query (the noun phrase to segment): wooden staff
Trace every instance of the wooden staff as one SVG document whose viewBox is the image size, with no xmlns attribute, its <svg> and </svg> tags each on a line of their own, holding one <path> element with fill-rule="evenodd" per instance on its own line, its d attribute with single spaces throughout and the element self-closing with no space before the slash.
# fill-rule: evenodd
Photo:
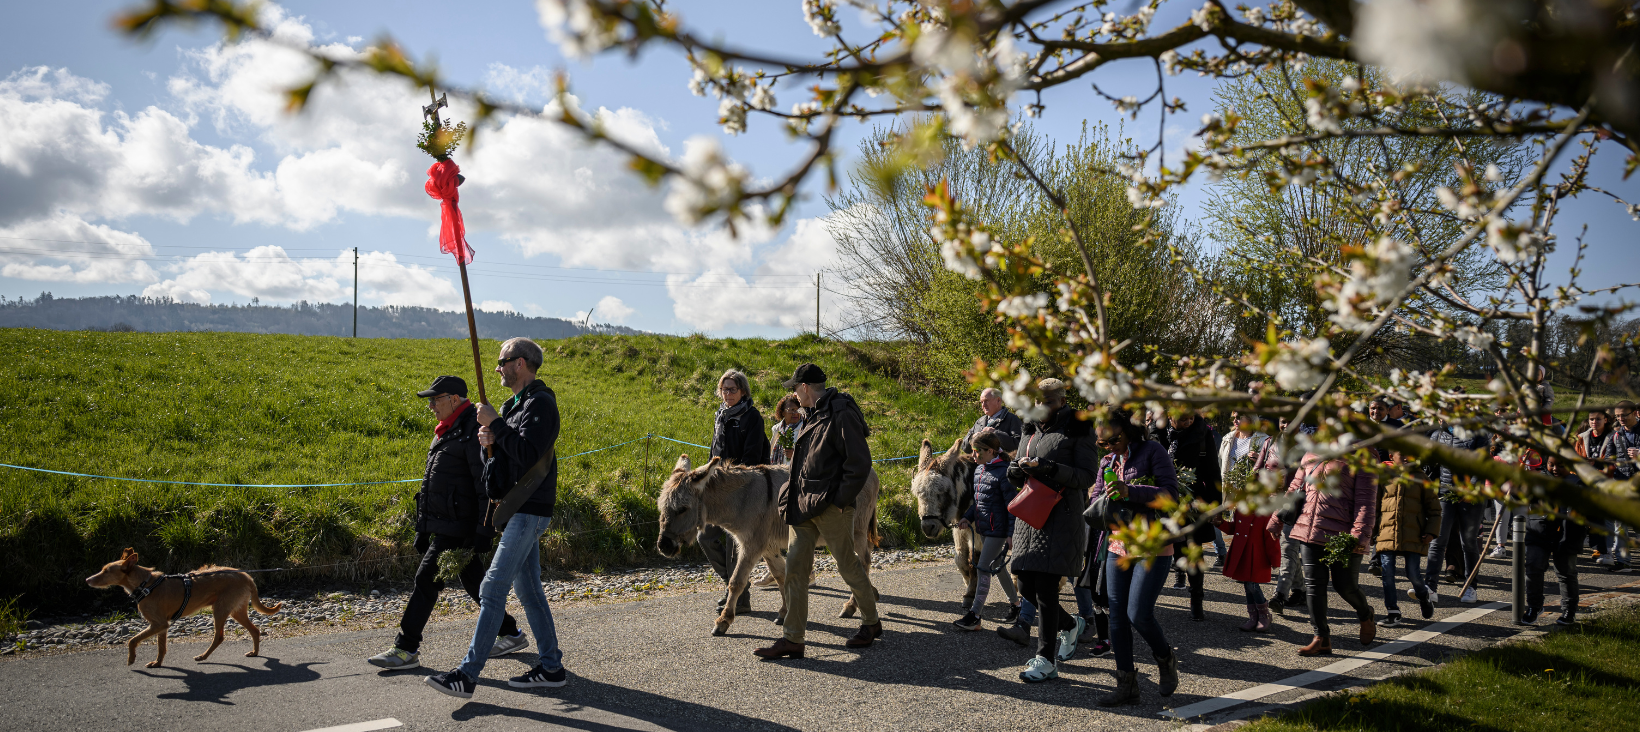
<svg viewBox="0 0 1640 732">
<path fill-rule="evenodd" d="M 467 270 L 462 256 L 458 253 L 456 258 L 460 272 L 468 329 L 475 369 L 476 382 L 480 404 L 488 405 L 485 387 L 485 376 L 481 358 Z M 424 113 L 434 124 L 435 130 L 442 129 L 442 123 L 437 110 L 447 106 L 446 100 L 437 96 L 433 88 L 429 85 L 430 104 L 423 108 Z"/>
</svg>

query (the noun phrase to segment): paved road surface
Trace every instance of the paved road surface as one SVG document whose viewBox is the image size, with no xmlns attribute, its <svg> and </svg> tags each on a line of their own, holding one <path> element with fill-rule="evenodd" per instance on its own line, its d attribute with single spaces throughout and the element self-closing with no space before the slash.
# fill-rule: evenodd
<svg viewBox="0 0 1640 732">
<path fill-rule="evenodd" d="M 1306 614 L 1292 610 L 1269 634 L 1242 634 L 1234 628 L 1244 617 L 1240 586 L 1217 575 L 1208 576 L 1209 621 L 1190 622 L 1183 590 L 1165 590 L 1159 617 L 1182 658 L 1182 688 L 1166 701 L 1157 696 L 1148 650 L 1139 643 L 1142 703 L 1111 711 L 1096 709 L 1092 700 L 1109 687 L 1112 659 L 1080 656 L 1063 666 L 1060 680 L 1027 687 L 1015 677 L 1029 654 L 991 632 L 1002 605 L 993 603 L 983 633 L 952 629 L 961 581 L 949 563 L 879 571 L 886 635 L 878 646 L 859 653 L 842 646 L 858 623 L 833 617 L 845 598 L 839 578 L 825 575 L 815 590 L 808 659 L 763 664 L 749 652 L 775 636 L 773 592 L 757 592 L 752 616 L 740 619 L 726 639 L 709 637 L 716 594 L 709 592 L 632 602 L 559 608 L 555 614 L 572 682 L 564 689 L 524 692 L 507 688 L 504 678 L 524 671 L 535 658 L 528 652 L 492 661 L 474 698 L 464 701 L 437 694 L 422 683 L 429 669 L 385 674 L 361 660 L 390 646 L 393 629 L 265 639 L 262 658 L 242 658 L 249 641 L 229 639 L 208 663 L 191 661 L 205 643 L 172 643 L 168 668 L 144 669 L 154 646 L 143 646 L 136 667 L 124 666 L 124 647 L 50 656 L 22 656 L 0 661 L 0 683 L 8 692 L 0 730 L 213 729 L 299 731 L 392 718 L 410 730 L 570 729 L 574 730 L 1089 729 L 1161 732 L 1179 727 L 1163 713 L 1337 663 L 1358 653 L 1352 621 L 1333 598 L 1335 657 L 1304 660 L 1293 652 L 1311 636 Z M 1311 696 L 1432 663 L 1519 634 L 1505 609 L 1487 613 L 1400 654 L 1299 689 L 1231 706 L 1188 721 L 1203 726 L 1258 713 Z M 441 671 L 458 664 L 471 628 L 471 617 L 430 625 L 423 651 L 423 662 Z M 1585 562 L 1583 581 L 1588 596 L 1610 591 L 1609 599 L 1640 590 L 1633 576 L 1608 574 Z M 1481 585 L 1482 603 L 1508 600 L 1507 562 L 1489 561 Z M 1473 609 L 1448 600 L 1437 610 L 1436 621 Z M 1363 587 L 1381 610 L 1377 580 L 1363 574 Z M 1385 641 L 1403 637 L 1409 629 L 1380 633 Z"/>
</svg>

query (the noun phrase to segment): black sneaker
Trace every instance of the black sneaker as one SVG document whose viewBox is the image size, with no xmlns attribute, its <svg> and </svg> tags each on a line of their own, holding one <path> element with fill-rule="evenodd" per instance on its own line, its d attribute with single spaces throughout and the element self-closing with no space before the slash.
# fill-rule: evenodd
<svg viewBox="0 0 1640 732">
<path fill-rule="evenodd" d="M 476 683 L 457 668 L 449 672 L 431 675 L 426 678 L 426 684 L 444 694 L 460 698 L 467 699 L 472 698 Z"/>
<path fill-rule="evenodd" d="M 1426 599 L 1418 599 L 1421 615 L 1424 619 L 1428 619 L 1432 618 L 1434 610 L 1434 605 L 1432 601 L 1426 598 Z"/>
<path fill-rule="evenodd" d="M 1283 616 L 1285 608 L 1284 598 L 1278 594 L 1268 601 L 1268 608 L 1271 613 L 1276 616 Z"/>
<path fill-rule="evenodd" d="M 1572 626 L 1576 624 L 1575 613 L 1562 613 L 1555 622 L 1557 625 L 1566 626 Z"/>
<path fill-rule="evenodd" d="M 1608 571 L 1614 573 L 1627 573 L 1630 568 L 1628 563 L 1621 560 L 1614 560 L 1608 567 Z"/>
<path fill-rule="evenodd" d="M 1021 610 L 1021 605 L 1011 605 L 1006 616 L 1002 622 L 1009 625 L 1016 623 L 1018 621 Z"/>
<path fill-rule="evenodd" d="M 1369 570 L 1370 574 L 1375 577 L 1382 577 L 1382 566 L 1376 563 L 1370 564 Z"/>
<path fill-rule="evenodd" d="M 509 678 L 508 685 L 514 688 L 555 688 L 565 686 L 567 682 L 567 673 L 564 668 L 548 671 L 538 664 L 521 676 Z"/>
<path fill-rule="evenodd" d="M 970 611 L 952 623 L 959 629 L 970 631 L 979 629 L 982 620 L 974 613 Z"/>
<path fill-rule="evenodd" d="M 1107 641 L 1102 639 L 1097 639 L 1090 644 L 1088 652 L 1091 657 L 1098 658 L 1109 654 L 1112 650 L 1111 644 Z"/>
<path fill-rule="evenodd" d="M 1389 614 L 1383 619 L 1376 622 L 1380 627 L 1391 628 L 1401 627 L 1403 624 L 1400 614 Z"/>
<path fill-rule="evenodd" d="M 1531 625 L 1535 625 L 1541 613 L 1541 608 L 1531 607 L 1527 607 L 1522 612 L 1521 624 Z"/>
<path fill-rule="evenodd" d="M 1181 571 L 1174 571 L 1175 579 L 1170 588 L 1176 589 L 1187 588 L 1187 582 L 1185 573 Z"/>
<path fill-rule="evenodd" d="M 1025 646 L 1029 642 L 1031 634 L 1030 626 L 1028 626 L 1017 622 L 1013 624 L 997 628 L 997 634 L 1001 637 L 1011 641 L 1021 646 Z"/>
</svg>

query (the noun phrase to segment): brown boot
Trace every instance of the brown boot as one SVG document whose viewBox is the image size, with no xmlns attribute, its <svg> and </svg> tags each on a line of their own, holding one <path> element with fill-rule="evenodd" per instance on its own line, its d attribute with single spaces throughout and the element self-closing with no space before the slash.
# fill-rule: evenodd
<svg viewBox="0 0 1640 732">
<path fill-rule="evenodd" d="M 878 623 L 869 625 L 862 625 L 856 635 L 848 640 L 845 644 L 848 648 L 865 648 L 871 646 L 876 638 L 882 637 L 882 626 L 880 620 Z"/>
<path fill-rule="evenodd" d="M 1330 639 L 1318 635 L 1313 637 L 1309 645 L 1299 649 L 1298 654 L 1304 656 L 1331 655 L 1332 651 L 1330 644 Z"/>
<path fill-rule="evenodd" d="M 782 637 L 769 647 L 754 649 L 753 654 L 765 660 L 774 660 L 787 657 L 800 659 L 805 657 L 805 644 L 791 642 Z"/>
<path fill-rule="evenodd" d="M 1369 617 L 1360 621 L 1360 642 L 1362 646 L 1367 646 L 1371 645 L 1376 637 L 1376 625 L 1373 618 Z"/>
</svg>

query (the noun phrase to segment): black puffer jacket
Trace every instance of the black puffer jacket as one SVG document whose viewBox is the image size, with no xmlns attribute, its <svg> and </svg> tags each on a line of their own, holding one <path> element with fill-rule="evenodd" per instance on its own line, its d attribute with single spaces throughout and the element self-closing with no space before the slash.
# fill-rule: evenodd
<svg viewBox="0 0 1640 732">
<path fill-rule="evenodd" d="M 490 429 L 495 437 L 494 452 L 485 465 L 483 485 L 488 497 L 495 501 L 503 500 L 516 483 L 537 461 L 545 451 L 554 447 L 560 431 L 560 418 L 554 391 L 537 379 L 504 404 L 500 412 L 501 418 L 491 422 Z M 555 506 L 558 467 L 556 454 L 549 462 L 545 477 L 537 486 L 528 500 L 519 508 L 518 513 L 552 517 Z"/>
<path fill-rule="evenodd" d="M 1081 573 L 1088 532 L 1082 514 L 1086 507 L 1088 490 L 1095 482 L 1098 457 L 1091 423 L 1077 419 L 1077 409 L 1067 406 L 1047 418 L 1046 422 L 1025 422 L 1018 454 L 1008 470 L 1008 480 L 1016 487 L 1024 491 L 1029 478 L 1035 478 L 1062 496 L 1040 531 L 1021 520 L 1015 520 L 1013 557 L 1010 567 L 1013 572 L 1031 571 L 1073 577 Z M 1019 461 L 1028 457 L 1038 458 L 1038 465 L 1029 469 L 1020 467 Z"/>
<path fill-rule="evenodd" d="M 771 452 L 763 418 L 749 399 L 744 399 L 734 407 L 718 409 L 716 416 L 715 427 L 710 456 L 721 457 L 736 464 L 752 466 L 765 464 Z"/>
<path fill-rule="evenodd" d="M 488 503 L 479 483 L 484 466 L 482 451 L 477 439 L 476 408 L 469 404 L 442 435 L 435 437 L 430 446 L 423 480 L 417 496 L 417 514 L 416 531 L 460 538 L 473 537 L 484 520 Z"/>
<path fill-rule="evenodd" d="M 1480 431 L 1476 431 L 1467 439 L 1460 439 L 1447 429 L 1440 429 L 1429 436 L 1432 441 L 1454 449 L 1474 451 L 1484 451 L 1490 448 L 1490 434 Z M 1448 499 L 1454 485 L 1455 476 L 1450 467 L 1442 464 L 1439 468 L 1440 497 L 1444 500 Z"/>
<path fill-rule="evenodd" d="M 868 438 L 869 431 L 860 408 L 850 396 L 829 387 L 810 412 L 795 440 L 790 478 L 779 490 L 779 512 L 788 525 L 799 525 L 820 515 L 830 506 L 845 508 L 853 505 L 873 472 Z"/>
<path fill-rule="evenodd" d="M 1167 450 L 1176 467 L 1192 468 L 1196 474 L 1196 482 L 1188 486 L 1180 484 L 1181 494 L 1188 493 L 1195 498 L 1211 505 L 1222 500 L 1220 466 L 1217 458 L 1218 440 L 1215 430 L 1203 419 L 1198 416 L 1188 428 L 1175 429 L 1170 426 L 1162 431 L 1160 442 Z M 1191 537 L 1198 544 L 1204 544 L 1215 540 L 1215 528 L 1210 524 L 1197 529 Z"/>
</svg>

